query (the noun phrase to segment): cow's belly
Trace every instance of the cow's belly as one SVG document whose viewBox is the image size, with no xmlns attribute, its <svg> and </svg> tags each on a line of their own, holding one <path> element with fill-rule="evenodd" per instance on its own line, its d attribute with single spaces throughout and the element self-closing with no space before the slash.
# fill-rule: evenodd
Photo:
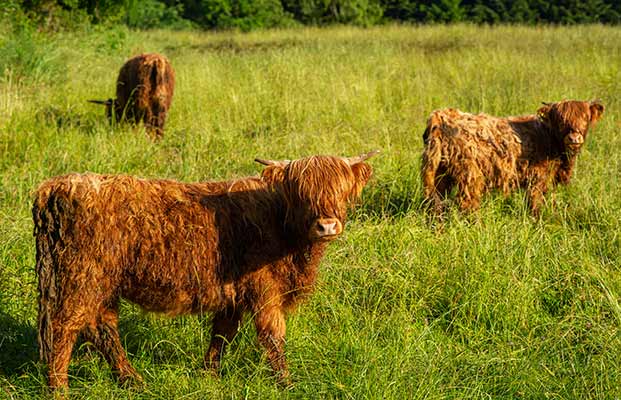
<svg viewBox="0 0 621 400">
<path fill-rule="evenodd" d="M 187 288 L 163 285 L 156 287 L 124 287 L 121 291 L 121 297 L 129 301 L 138 305 L 146 311 L 161 313 L 171 316 L 190 314 L 197 314 L 217 310 L 223 307 L 223 300 L 222 288 L 215 286 L 200 288 Z"/>
</svg>

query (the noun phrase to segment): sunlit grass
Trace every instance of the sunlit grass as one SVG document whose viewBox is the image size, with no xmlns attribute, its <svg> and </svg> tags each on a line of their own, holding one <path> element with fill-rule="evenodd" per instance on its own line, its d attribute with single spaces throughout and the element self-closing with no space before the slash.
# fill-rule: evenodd
<svg viewBox="0 0 621 400">
<path fill-rule="evenodd" d="M 250 33 L 132 32 L 122 28 L 52 36 L 45 45 L 51 56 L 33 64 L 49 68 L 7 72 L 0 85 L 0 398 L 35 398 L 45 393 L 44 370 L 36 361 L 36 285 L 30 204 L 31 191 L 45 178 L 73 171 L 120 173 L 185 180 L 225 179 L 257 174 L 260 170 L 253 158 L 295 158 L 311 154 L 353 155 L 378 148 L 383 152 L 370 161 L 376 172 L 343 235 L 330 249 L 321 265 L 317 292 L 288 319 L 287 355 L 296 385 L 286 390 L 277 385 L 257 344 L 252 322 L 244 325 L 224 359 L 219 380 L 201 370 L 202 359 L 209 342 L 208 316 L 171 319 L 146 314 L 128 303 L 122 306 L 121 334 L 133 364 L 145 377 L 147 387 L 141 390 L 118 388 L 105 362 L 82 348 L 76 349 L 70 370 L 72 390 L 76 398 L 510 398 L 615 398 L 621 396 L 621 277 L 621 166 L 618 106 L 621 29 L 598 26 L 549 28 L 448 26 L 310 29 Z M 443 226 L 430 227 L 422 211 L 419 172 L 423 128 L 431 110 L 448 106 L 506 116 L 535 112 L 541 101 L 600 98 L 607 107 L 603 119 L 590 135 L 571 185 L 549 195 L 541 220 L 532 219 L 519 192 L 507 198 L 487 196 L 480 211 L 466 217 L 453 210 Z M 112 97 L 117 71 L 126 58 L 141 51 L 159 51 L 169 56 L 177 73 L 177 87 L 163 141 L 153 144 L 141 128 L 107 125 L 101 109 L 85 100 Z"/>
</svg>

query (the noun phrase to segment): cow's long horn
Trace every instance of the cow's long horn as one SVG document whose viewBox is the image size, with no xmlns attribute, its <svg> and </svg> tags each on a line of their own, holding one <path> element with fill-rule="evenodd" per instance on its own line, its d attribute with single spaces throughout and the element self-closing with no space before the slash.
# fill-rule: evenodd
<svg viewBox="0 0 621 400">
<path fill-rule="evenodd" d="M 343 158 L 349 165 L 353 165 L 364 161 L 371 157 L 375 156 L 376 155 L 381 151 L 379 150 L 374 150 L 367 153 L 358 156 L 346 158 Z"/>
<path fill-rule="evenodd" d="M 273 160 L 268 160 L 257 158 L 256 157 L 254 161 L 267 166 L 278 166 L 283 167 L 289 164 L 290 160 L 277 161 Z"/>
<path fill-rule="evenodd" d="M 87 100 L 88 102 L 96 104 L 105 105 L 107 106 L 112 104 L 112 100 Z"/>
<path fill-rule="evenodd" d="M 546 106 L 549 106 L 553 103 L 547 102 L 542 102 L 542 104 Z"/>
</svg>

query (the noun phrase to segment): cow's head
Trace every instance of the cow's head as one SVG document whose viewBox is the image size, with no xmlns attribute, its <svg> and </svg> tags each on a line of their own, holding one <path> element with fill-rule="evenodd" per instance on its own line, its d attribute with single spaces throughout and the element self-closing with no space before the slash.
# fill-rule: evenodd
<svg viewBox="0 0 621 400">
<path fill-rule="evenodd" d="M 262 180 L 269 184 L 274 190 L 281 191 L 287 207 L 286 213 L 287 223 L 295 232 L 313 242 L 333 240 L 342 233 L 346 216 L 347 206 L 359 196 L 363 188 L 372 174 L 372 167 L 363 161 L 379 152 L 374 151 L 357 157 L 346 158 L 327 156 L 314 156 L 292 161 L 275 161 L 258 159 L 254 160 L 267 166 L 262 173 Z"/>
<path fill-rule="evenodd" d="M 599 100 L 588 102 L 582 101 L 566 100 L 554 103 L 546 103 L 538 110 L 537 114 L 540 120 L 544 123 L 563 145 L 566 151 L 570 153 L 577 153 L 585 142 L 588 131 L 601 117 L 604 111 L 604 107 Z"/>
<path fill-rule="evenodd" d="M 113 115 L 121 115 L 119 112 L 118 107 L 119 109 L 116 99 L 108 99 L 106 100 L 88 100 L 88 102 L 105 106 L 106 117 L 110 120 L 112 120 Z"/>
</svg>

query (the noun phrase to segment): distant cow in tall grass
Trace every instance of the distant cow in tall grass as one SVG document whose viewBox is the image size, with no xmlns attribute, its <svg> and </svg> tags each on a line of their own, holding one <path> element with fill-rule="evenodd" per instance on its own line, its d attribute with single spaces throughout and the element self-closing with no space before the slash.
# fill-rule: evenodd
<svg viewBox="0 0 621 400">
<path fill-rule="evenodd" d="M 348 205 L 359 196 L 373 170 L 363 161 L 375 153 L 351 158 L 316 156 L 285 162 L 256 160 L 267 166 L 260 176 L 219 182 L 185 183 L 168 180 L 148 180 L 120 175 L 72 174 L 53 178 L 41 184 L 35 195 L 33 214 L 36 243 L 36 268 L 39 280 L 39 346 L 41 359 L 48 364 L 49 385 L 55 388 L 68 386 L 67 372 L 73 346 L 80 331 L 99 349 L 121 381 L 141 378 L 128 361 L 117 329 L 119 298 L 124 298 L 150 311 L 174 315 L 214 312 L 211 344 L 205 358 L 207 367 L 218 369 L 223 348 L 234 336 L 246 312 L 253 315 L 259 342 L 265 347 L 270 364 L 282 380 L 288 377 L 284 353 L 286 323 L 285 316 L 314 286 L 319 263 L 329 242 L 342 234 Z"/>
<path fill-rule="evenodd" d="M 165 56 L 154 53 L 137 55 L 127 61 L 122 67 L 117 78 L 116 99 L 100 100 L 88 100 L 93 103 L 105 105 L 107 118 L 117 121 L 125 120 L 136 124 L 143 121 L 147 131 L 157 139 L 163 135 L 164 127 L 173 96 L 175 83 L 175 73 L 169 61 Z"/>
<path fill-rule="evenodd" d="M 526 189 L 531 210 L 536 216 L 539 212 L 543 197 L 550 185 L 567 184 L 572 176 L 575 161 L 586 139 L 589 130 L 602 116 L 605 107 L 598 101 L 580 101 L 567 100 L 554 103 L 546 103 L 534 115 L 500 118 L 482 114 L 476 115 L 462 112 L 456 109 L 446 109 L 434 111 L 429 118 L 423 137 L 424 145 L 422 176 L 425 197 L 437 214 L 443 211 L 443 201 L 450 193 L 453 187 L 457 185 L 457 200 L 462 210 L 471 210 L 479 207 L 482 194 L 491 189 L 498 189 L 507 194 L 519 187 Z"/>
</svg>

